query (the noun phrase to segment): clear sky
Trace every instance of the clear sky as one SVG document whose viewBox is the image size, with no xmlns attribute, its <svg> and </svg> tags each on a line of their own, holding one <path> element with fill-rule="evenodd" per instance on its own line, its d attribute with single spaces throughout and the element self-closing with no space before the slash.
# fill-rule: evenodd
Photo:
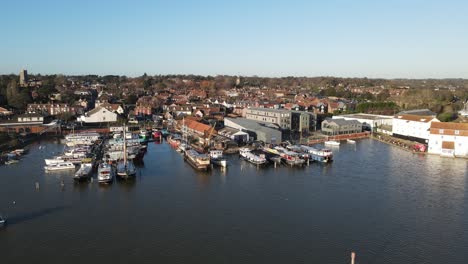
<svg viewBox="0 0 468 264">
<path fill-rule="evenodd" d="M 18 73 L 21 68 L 27 68 L 31 73 L 96 74 L 116 74 L 132 76 L 147 74 L 172 74 L 288 76 L 316 76 L 406 78 L 468 78 L 468 0 L 322 0 L 289 0 L 285 1 L 241 0 L 231 1 L 199 0 L 195 1 L 171 0 L 162 1 L 78 0 L 6 0 L 1 2 L 0 15 L 0 74 Z"/>
</svg>

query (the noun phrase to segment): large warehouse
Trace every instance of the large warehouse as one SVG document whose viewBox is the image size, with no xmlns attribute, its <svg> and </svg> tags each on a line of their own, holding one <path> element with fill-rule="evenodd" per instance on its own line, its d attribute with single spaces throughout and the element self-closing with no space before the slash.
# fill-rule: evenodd
<svg viewBox="0 0 468 264">
<path fill-rule="evenodd" d="M 224 122 L 224 126 L 234 128 L 247 133 L 252 136 L 257 140 L 262 141 L 266 143 L 279 143 L 282 141 L 281 132 L 280 130 L 270 127 L 266 124 L 260 123 L 256 121 L 243 118 L 225 118 Z"/>
</svg>

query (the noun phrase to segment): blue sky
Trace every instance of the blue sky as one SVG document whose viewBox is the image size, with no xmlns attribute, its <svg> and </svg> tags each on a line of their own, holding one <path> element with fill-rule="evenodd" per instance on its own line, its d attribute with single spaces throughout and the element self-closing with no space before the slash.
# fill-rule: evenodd
<svg viewBox="0 0 468 264">
<path fill-rule="evenodd" d="M 172 0 L 162 1 L 52 0 L 26 0 L 18 1 L 2 1 L 0 17 L 0 73 L 17 73 L 23 67 L 33 73 L 96 74 L 117 74 L 135 76 L 143 74 L 190 74 L 213 75 L 219 74 L 273 76 L 317 76 L 407 78 L 468 78 L 468 1 L 456 0 L 435 1 L 405 0 L 355 0 L 301 1 L 297 0 L 281 1 L 258 1 L 252 0 L 222 1 L 206 0 L 192 1 Z"/>
</svg>

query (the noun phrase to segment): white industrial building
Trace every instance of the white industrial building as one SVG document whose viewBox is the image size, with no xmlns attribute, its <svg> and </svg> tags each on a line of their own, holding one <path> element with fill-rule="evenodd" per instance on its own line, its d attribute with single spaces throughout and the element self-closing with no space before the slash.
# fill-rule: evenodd
<svg viewBox="0 0 468 264">
<path fill-rule="evenodd" d="M 468 157 L 468 123 L 461 123 L 439 122 L 432 122 L 430 129 L 429 142 L 428 153 L 442 155 L 440 156 L 461 157 Z"/>
<path fill-rule="evenodd" d="M 373 131 L 383 126 L 388 126 L 388 127 L 392 126 L 393 122 L 393 117 L 391 116 L 381 115 L 377 115 L 360 113 L 358 114 L 353 114 L 334 116 L 331 118 L 334 119 L 355 120 L 359 122 L 363 125 L 363 128 Z"/>
<path fill-rule="evenodd" d="M 249 134 L 249 138 L 254 138 L 257 140 L 262 141 L 266 143 L 278 143 L 282 142 L 282 134 L 280 130 L 267 126 L 270 124 L 260 123 L 255 121 L 244 118 L 225 118 L 224 123 L 225 126 L 239 130 Z"/>
<path fill-rule="evenodd" d="M 405 114 L 407 115 L 398 115 L 393 117 L 392 133 L 394 137 L 398 137 L 404 139 L 415 141 L 423 143 L 427 143 L 429 139 L 430 129 L 432 122 L 440 122 L 436 117 L 430 116 L 411 115 Z"/>
</svg>

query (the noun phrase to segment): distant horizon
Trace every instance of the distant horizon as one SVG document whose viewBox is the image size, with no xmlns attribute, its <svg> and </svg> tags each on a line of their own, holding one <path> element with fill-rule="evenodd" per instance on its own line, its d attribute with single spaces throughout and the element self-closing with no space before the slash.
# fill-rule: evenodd
<svg viewBox="0 0 468 264">
<path fill-rule="evenodd" d="M 184 73 L 175 73 L 153 74 L 146 72 L 144 72 L 138 75 L 116 74 L 107 74 L 87 73 L 79 74 L 57 73 L 40 73 L 32 72 L 26 68 L 22 68 L 27 71 L 28 75 L 39 75 L 44 76 L 61 75 L 69 77 L 77 77 L 84 76 L 95 75 L 99 77 L 110 76 L 115 76 L 131 78 L 138 78 L 146 74 L 151 77 L 154 76 L 167 76 L 171 75 L 180 76 L 184 75 L 187 76 L 191 76 L 212 77 L 221 76 L 253 78 L 286 78 L 290 77 L 295 78 L 327 78 L 350 79 L 370 79 L 375 80 L 379 79 L 384 80 L 468 80 L 468 78 L 458 77 L 452 77 L 436 78 L 432 77 L 422 78 L 414 78 L 396 77 L 392 78 L 380 77 L 371 77 L 367 76 L 357 77 L 348 77 L 328 75 L 319 75 L 311 76 L 293 75 L 275 76 L 253 75 L 225 74 L 206 74 Z M 0 75 L 14 75 L 18 76 L 20 71 L 19 69 L 17 73 L 0 73 Z"/>
<path fill-rule="evenodd" d="M 255 0 L 221 1 L 211 0 L 189 1 L 137 0 L 65 1 L 45 0 L 41 1 L 25 0 L 21 1 L 7 1 L 1 6 L 6 12 L 0 16 L 0 25 L 5 41 L 0 41 L 0 72 L 15 73 L 24 68 L 43 73 L 62 73 L 66 75 L 84 75 L 90 72 L 99 75 L 140 76 L 144 71 L 166 75 L 176 72 L 205 76 L 229 75 L 277 77 L 284 76 L 351 76 L 343 78 L 398 79 L 468 79 L 468 15 L 468 1 L 455 0 L 439 1 L 435 0 L 417 1 L 396 0 L 388 1 L 356 0 L 307 1 L 303 0 L 275 1 Z"/>
</svg>

